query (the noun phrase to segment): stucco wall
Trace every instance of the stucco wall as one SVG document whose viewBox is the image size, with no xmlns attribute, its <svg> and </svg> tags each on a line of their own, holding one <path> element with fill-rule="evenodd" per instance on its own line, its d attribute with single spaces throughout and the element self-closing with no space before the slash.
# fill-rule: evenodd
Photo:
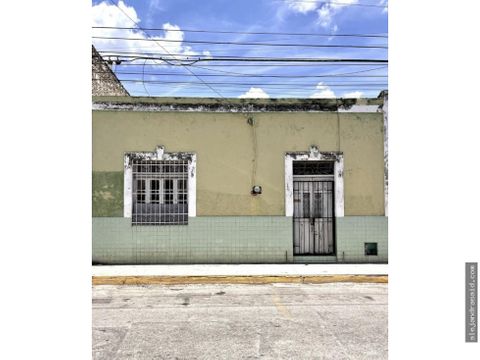
<svg viewBox="0 0 480 360">
<path fill-rule="evenodd" d="M 343 151 L 344 158 L 345 215 L 384 215 L 384 203 L 383 118 L 381 113 L 292 112 L 268 112 L 251 114 L 255 120 L 255 133 L 248 123 L 245 115 L 237 113 L 188 112 L 93 111 L 93 216 L 119 216 L 123 200 L 123 154 L 129 151 L 153 151 L 157 145 L 164 145 L 167 151 L 188 151 L 197 153 L 197 216 L 240 215 L 284 215 L 284 153 L 290 151 L 307 151 L 311 145 L 317 145 L 320 151 Z M 250 194 L 253 168 L 256 168 L 255 183 L 262 186 L 263 194 L 255 197 Z"/>
</svg>

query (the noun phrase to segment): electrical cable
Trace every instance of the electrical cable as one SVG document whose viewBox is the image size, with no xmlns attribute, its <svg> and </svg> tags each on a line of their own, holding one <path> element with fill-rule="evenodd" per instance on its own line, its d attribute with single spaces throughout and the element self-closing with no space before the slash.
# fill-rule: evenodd
<svg viewBox="0 0 480 360">
<path fill-rule="evenodd" d="M 384 59 L 344 58 L 302 58 L 280 57 L 258 57 L 252 56 L 248 57 L 238 56 L 221 56 L 217 57 L 196 55 L 174 54 L 168 54 L 169 58 L 162 56 L 135 55 L 121 54 L 123 53 L 113 54 L 108 53 L 101 56 L 104 57 L 110 57 L 123 58 L 123 61 L 148 60 L 170 61 L 175 60 L 179 61 L 180 60 L 193 62 L 206 61 L 211 61 L 230 62 L 234 61 L 243 62 L 303 62 L 336 63 L 352 62 L 359 63 L 388 63 L 388 60 Z M 181 56 L 184 59 L 177 59 Z"/>
<path fill-rule="evenodd" d="M 253 35 L 294 36 L 304 36 L 327 37 L 342 37 L 365 38 L 388 38 L 388 35 L 378 34 L 335 34 L 331 33 L 327 34 L 323 33 L 300 33 L 278 32 L 259 32 L 237 31 L 208 30 L 182 29 L 149 28 L 148 28 L 142 28 L 146 31 L 153 31 L 176 32 L 204 33 L 223 34 L 232 34 Z M 92 26 L 93 29 L 103 29 L 126 30 L 135 30 L 138 28 L 128 27 L 98 26 Z"/>
<path fill-rule="evenodd" d="M 307 75 L 303 76 L 297 75 L 295 76 L 291 75 L 279 75 L 275 76 L 259 75 L 255 75 L 255 77 L 337 77 L 351 75 L 360 73 L 373 71 L 385 68 L 388 66 L 382 66 L 380 67 L 379 67 L 352 72 L 337 74 L 314 75 L 309 76 Z M 249 75 L 247 76 L 253 75 L 255 74 L 249 74 L 233 72 L 217 70 L 215 69 L 209 69 L 208 67 L 204 67 L 195 65 L 191 65 L 194 67 L 203 69 L 211 71 L 231 74 L 242 75 Z M 385 76 L 368 75 L 366 76 L 355 76 L 358 77 L 383 77 Z"/>
<path fill-rule="evenodd" d="M 347 7 L 348 6 L 366 7 L 379 8 L 388 8 L 388 6 L 386 5 L 373 4 L 357 3 L 351 3 L 336 1 L 325 1 L 305 0 L 288 0 L 289 3 L 314 3 L 323 5 L 328 4 L 339 5 Z M 276 1 L 288 4 L 288 3 L 282 0 L 273 0 L 271 1 Z"/>
<path fill-rule="evenodd" d="M 109 0 L 109 2 L 115 6 L 118 9 L 135 24 L 138 28 L 140 30 L 146 34 L 148 37 L 148 33 L 141 28 L 135 20 L 134 20 L 126 13 L 116 4 L 112 1 L 114 0 Z M 199 77 L 195 75 L 195 74 L 192 70 L 185 67 L 186 69 L 194 75 L 202 82 L 204 82 L 206 86 L 210 88 L 212 91 L 218 95 L 223 98 L 222 94 L 221 94 L 209 85 L 207 84 Z M 167 53 L 169 53 L 164 47 L 157 42 L 155 43 L 160 47 Z"/>
<path fill-rule="evenodd" d="M 333 74 L 331 75 L 327 74 L 323 75 L 260 75 L 246 75 L 248 74 L 240 75 L 234 75 L 212 74 L 198 74 L 198 76 L 209 77 L 239 78 L 280 78 L 293 79 L 316 78 L 382 78 L 387 78 L 387 75 L 337 75 Z M 190 74 L 168 73 L 137 72 L 123 71 L 116 71 L 115 74 L 118 75 L 137 75 L 160 76 L 187 77 L 189 76 L 194 76 Z M 94 73 L 99 74 L 104 73 L 108 73 L 108 71 L 94 71 Z M 330 80 L 328 81 L 335 82 L 339 82 Z"/>
<path fill-rule="evenodd" d="M 198 44 L 221 45 L 250 46 L 286 47 L 316 48 L 345 48 L 368 49 L 388 49 L 388 45 L 360 45 L 350 44 L 346 45 L 336 44 L 302 44 L 282 43 L 276 44 L 272 43 L 252 42 L 242 42 L 220 41 L 187 40 L 176 40 L 161 38 L 162 39 L 148 38 L 131 38 L 112 36 L 92 36 L 93 39 L 112 40 L 132 41 L 161 42 L 175 43 Z"/>
<path fill-rule="evenodd" d="M 228 86 L 256 86 L 263 87 L 276 86 L 297 87 L 295 88 L 303 87 L 307 87 L 307 89 L 314 89 L 319 83 L 308 83 L 310 84 L 302 83 L 253 83 L 231 82 L 208 82 L 207 84 L 211 85 Z M 201 85 L 205 83 L 201 82 L 175 81 L 141 80 L 143 79 L 118 79 L 119 81 L 124 82 L 135 82 L 139 83 L 144 82 L 151 84 L 160 84 L 158 85 L 175 84 Z M 338 84 L 324 83 L 322 82 L 321 86 L 336 87 L 350 87 L 371 86 L 382 87 L 389 85 L 386 83 L 348 83 Z M 109 81 L 111 80 L 97 79 L 92 79 L 92 81 Z"/>
</svg>

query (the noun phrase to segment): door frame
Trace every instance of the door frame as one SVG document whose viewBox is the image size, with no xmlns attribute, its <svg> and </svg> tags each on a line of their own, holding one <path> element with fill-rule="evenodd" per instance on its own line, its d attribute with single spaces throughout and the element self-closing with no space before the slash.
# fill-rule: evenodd
<svg viewBox="0 0 480 360">
<path fill-rule="evenodd" d="M 333 196 L 334 202 L 334 225 L 333 229 L 334 243 L 334 255 L 337 251 L 337 231 L 336 226 L 337 224 L 336 217 L 344 217 L 344 181 L 343 177 L 344 173 L 344 159 L 343 152 L 320 152 L 316 146 L 311 146 L 309 151 L 298 152 L 298 151 L 285 153 L 285 216 L 292 218 L 292 225 L 293 223 L 294 199 L 293 192 L 293 161 L 334 161 L 334 173 L 333 177 L 334 187 L 334 192 Z M 292 249 L 294 245 L 294 234 L 292 230 Z"/>
<path fill-rule="evenodd" d="M 285 152 L 285 216 L 289 217 L 293 217 L 293 210 L 294 206 L 293 197 L 293 161 L 334 161 L 334 192 L 335 204 L 334 211 L 335 217 L 344 217 L 344 181 L 343 177 L 344 173 L 344 159 L 343 152 L 320 152 L 316 146 L 312 146 L 309 151 Z"/>
</svg>

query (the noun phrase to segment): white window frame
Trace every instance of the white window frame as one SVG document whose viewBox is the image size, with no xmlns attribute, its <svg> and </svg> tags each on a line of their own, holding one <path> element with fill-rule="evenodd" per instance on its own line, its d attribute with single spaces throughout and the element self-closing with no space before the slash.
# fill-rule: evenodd
<svg viewBox="0 0 480 360">
<path fill-rule="evenodd" d="M 164 182 L 169 179 L 162 178 L 154 177 L 141 177 L 145 182 L 145 204 L 153 203 L 152 201 L 151 180 L 155 180 L 159 181 L 159 200 L 158 204 L 165 204 L 165 200 L 166 194 L 164 191 Z M 172 184 L 173 188 L 172 196 L 173 194 L 172 204 L 178 204 L 179 193 L 178 188 L 178 182 L 185 179 L 179 179 L 173 178 L 175 179 L 170 179 L 174 182 Z M 187 190 L 187 200 L 188 198 L 188 188 Z"/>
<path fill-rule="evenodd" d="M 157 146 L 156 151 L 154 152 L 129 152 L 124 154 L 124 218 L 131 218 L 132 214 L 133 200 L 132 196 L 133 188 L 133 171 L 132 167 L 134 158 L 136 159 L 141 158 L 147 160 L 187 160 L 188 165 L 187 170 L 187 187 L 188 217 L 196 217 L 196 153 L 190 152 L 172 153 L 174 152 L 165 152 L 163 146 Z M 174 182 L 174 201 L 176 201 L 175 192 L 177 188 L 176 180 Z M 160 184 L 161 188 L 161 194 L 163 194 L 163 180 Z M 163 204 L 163 196 L 160 196 L 160 200 Z"/>
<path fill-rule="evenodd" d="M 334 200 L 335 204 L 335 217 L 344 217 L 344 182 L 343 178 L 344 166 L 344 158 L 342 152 L 320 152 L 316 146 L 311 146 L 310 151 L 298 152 L 287 152 L 285 155 L 285 216 L 292 217 L 294 212 L 293 185 L 293 161 L 334 161 L 334 186 L 335 196 Z"/>
</svg>

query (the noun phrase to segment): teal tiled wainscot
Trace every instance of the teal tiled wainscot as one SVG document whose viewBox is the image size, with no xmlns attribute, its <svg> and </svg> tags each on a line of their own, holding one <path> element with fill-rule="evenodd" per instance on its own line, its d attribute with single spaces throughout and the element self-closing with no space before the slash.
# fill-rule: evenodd
<svg viewBox="0 0 480 360">
<path fill-rule="evenodd" d="M 206 263 L 284 263 L 293 261 L 292 234 L 292 223 L 291 218 L 280 216 L 218 216 L 214 217 L 191 217 L 187 225 L 143 226 L 132 226 L 130 218 L 110 217 L 93 217 L 93 262 L 103 264 L 171 264 Z"/>
</svg>

